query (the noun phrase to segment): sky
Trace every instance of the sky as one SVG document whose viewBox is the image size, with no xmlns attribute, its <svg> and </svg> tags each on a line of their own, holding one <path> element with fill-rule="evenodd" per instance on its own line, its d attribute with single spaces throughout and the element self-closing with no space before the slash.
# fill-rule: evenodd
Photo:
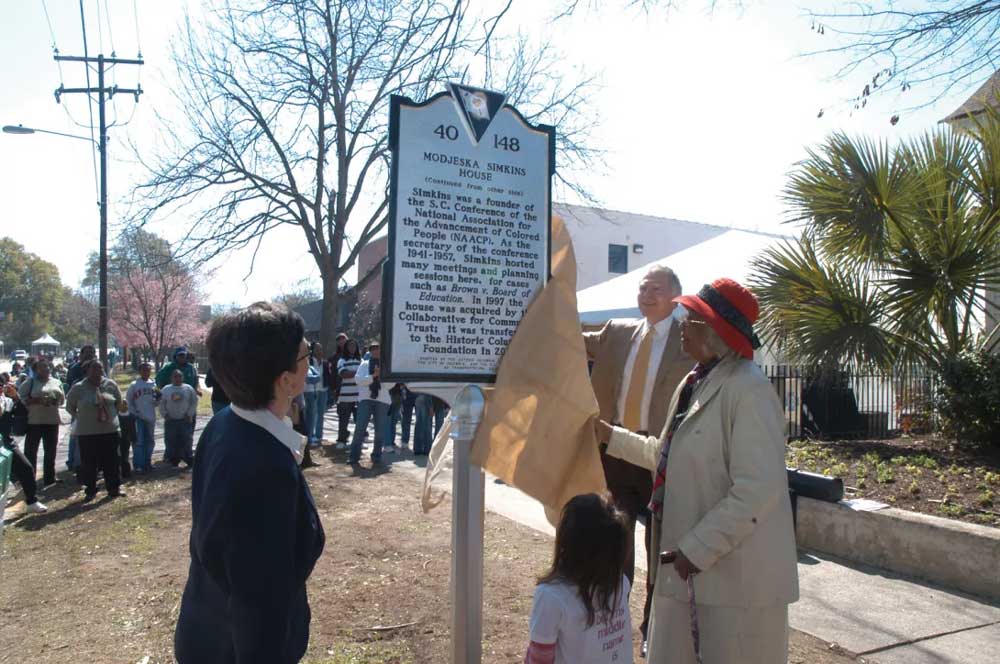
<svg viewBox="0 0 1000 664">
<path fill-rule="evenodd" d="M 921 134 L 960 105 L 973 89 L 964 89 L 916 111 L 901 112 L 897 126 L 888 119 L 913 105 L 913 94 L 932 94 L 918 90 L 877 100 L 859 113 L 845 103 L 864 83 L 833 77 L 844 61 L 841 56 L 800 57 L 805 53 L 832 45 L 832 36 L 817 36 L 803 10 L 792 2 L 761 0 L 747 3 L 741 11 L 725 8 L 705 12 L 706 3 L 690 1 L 681 10 L 644 12 L 611 0 L 578 10 L 572 18 L 554 24 L 547 20 L 553 6 L 541 1 L 516 0 L 505 28 L 554 44 L 563 53 L 559 63 L 568 77 L 587 72 L 598 74 L 599 83 L 580 112 L 593 119 L 592 144 L 605 151 L 604 166 L 589 173 L 570 173 L 606 208 L 746 229 L 790 233 L 780 195 L 792 167 L 835 130 L 894 142 Z M 93 149 L 88 141 L 36 134 L 28 136 L 0 134 L 0 231 L 59 267 L 63 282 L 75 287 L 84 275 L 87 254 L 98 247 L 99 222 Z M 83 0 L 89 51 L 134 58 L 140 49 L 147 64 L 141 67 L 119 66 L 112 81 L 125 88 L 140 82 L 144 92 L 137 105 L 127 94 L 116 97 L 112 112 L 123 125 L 109 130 L 109 216 L 113 228 L 126 209 L 126 197 L 143 176 L 129 145 L 144 153 L 157 148 L 158 113 L 169 115 L 174 102 L 169 91 L 177 78 L 169 63 L 168 48 L 186 11 L 199 15 L 201 3 L 184 0 Z M 1 0 L 0 57 L 7 65 L 0 69 L 0 123 L 90 136 L 87 97 L 67 94 L 59 105 L 52 94 L 62 81 L 68 87 L 85 86 L 83 64 L 52 61 L 53 38 L 62 55 L 79 55 L 83 50 L 79 0 Z M 289 228 L 267 237 L 251 273 L 249 251 L 234 251 L 209 266 L 212 276 L 204 285 L 204 299 L 214 304 L 247 303 L 293 290 L 302 283 L 319 288 L 318 274 L 299 231 Z M 173 240 L 184 223 L 182 219 L 165 219 L 151 230 Z M 557 188 L 556 201 L 579 202 Z"/>
</svg>

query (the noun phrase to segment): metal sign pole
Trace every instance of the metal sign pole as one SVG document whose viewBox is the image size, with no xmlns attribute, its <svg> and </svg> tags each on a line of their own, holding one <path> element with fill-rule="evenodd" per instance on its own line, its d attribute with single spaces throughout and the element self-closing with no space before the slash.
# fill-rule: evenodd
<svg viewBox="0 0 1000 664">
<path fill-rule="evenodd" d="M 485 402 L 481 387 L 467 384 L 460 392 L 452 408 L 452 437 L 454 441 L 454 457 L 452 503 L 452 555 L 450 591 L 451 595 L 452 664 L 480 664 L 482 657 L 482 616 L 484 501 L 485 475 L 481 468 L 472 465 L 470 460 L 471 444 L 482 416 Z"/>
</svg>

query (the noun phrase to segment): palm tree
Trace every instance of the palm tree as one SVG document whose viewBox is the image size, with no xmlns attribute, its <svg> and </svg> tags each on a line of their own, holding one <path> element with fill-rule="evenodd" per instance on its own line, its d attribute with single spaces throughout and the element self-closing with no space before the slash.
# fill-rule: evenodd
<svg viewBox="0 0 1000 664">
<path fill-rule="evenodd" d="M 936 369 L 976 344 L 979 322 L 988 306 L 985 289 L 1000 287 L 1000 115 L 992 114 L 967 133 L 941 127 L 890 150 L 887 144 L 835 134 L 797 166 L 783 194 L 790 210 L 790 221 L 803 227 L 800 238 L 771 249 L 756 259 L 752 283 L 762 303 L 761 329 L 794 362 L 830 367 L 843 363 L 882 368 L 916 360 Z"/>
</svg>

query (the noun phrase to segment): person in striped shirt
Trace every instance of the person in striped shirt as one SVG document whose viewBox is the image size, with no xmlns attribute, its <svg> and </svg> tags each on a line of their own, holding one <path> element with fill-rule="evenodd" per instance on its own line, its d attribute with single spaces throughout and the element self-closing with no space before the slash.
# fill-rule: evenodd
<svg viewBox="0 0 1000 664">
<path fill-rule="evenodd" d="M 344 349 L 337 366 L 337 372 L 342 380 L 337 405 L 339 428 L 336 449 L 341 450 L 346 449 L 348 440 L 348 426 L 352 415 L 356 416 L 359 393 L 359 389 L 355 381 L 355 374 L 361 362 L 361 355 L 356 341 L 350 338 L 344 345 Z"/>
</svg>

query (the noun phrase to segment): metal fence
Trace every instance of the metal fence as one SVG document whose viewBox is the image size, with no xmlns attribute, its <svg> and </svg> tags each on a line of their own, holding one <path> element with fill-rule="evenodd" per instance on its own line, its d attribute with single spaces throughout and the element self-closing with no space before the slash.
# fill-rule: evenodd
<svg viewBox="0 0 1000 664">
<path fill-rule="evenodd" d="M 887 372 L 880 372 L 847 367 L 834 371 L 818 372 L 814 369 L 791 365 L 768 365 L 761 368 L 774 386 L 782 402 L 786 419 L 786 432 L 789 439 L 812 438 L 888 438 L 904 433 L 928 433 L 937 426 L 931 402 L 937 382 L 936 376 L 922 366 L 910 366 Z"/>
</svg>

